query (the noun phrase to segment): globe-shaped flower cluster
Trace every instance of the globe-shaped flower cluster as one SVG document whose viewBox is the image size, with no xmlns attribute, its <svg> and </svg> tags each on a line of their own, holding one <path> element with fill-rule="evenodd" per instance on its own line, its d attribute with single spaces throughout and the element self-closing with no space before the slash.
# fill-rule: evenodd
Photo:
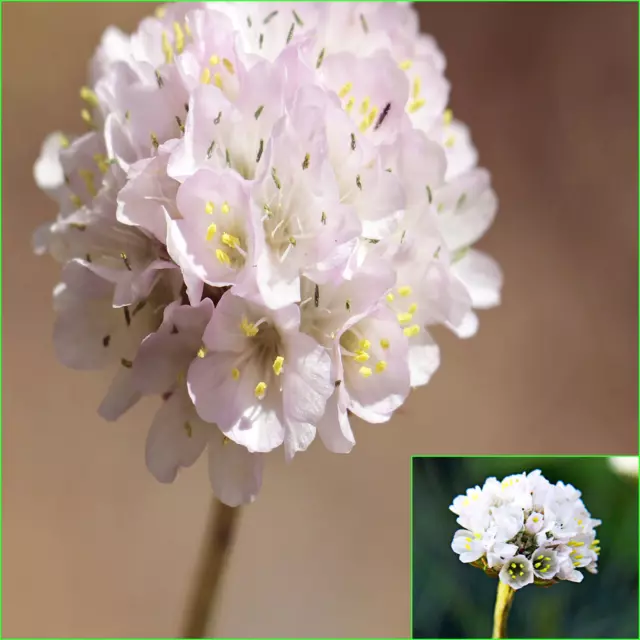
<svg viewBox="0 0 640 640">
<path fill-rule="evenodd" d="M 583 578 L 582 568 L 596 574 L 600 548 L 595 529 L 602 522 L 592 518 L 583 503 L 580 492 L 570 485 L 559 482 L 553 485 L 536 470 L 529 473 L 508 476 L 501 482 L 492 477 L 487 479 L 482 488 L 478 486 L 455 498 L 450 508 L 458 516 L 457 523 L 464 528 L 455 533 L 451 546 L 462 562 L 474 564 L 515 589 L 531 584 L 548 586 L 561 580 L 580 582 Z"/>
<path fill-rule="evenodd" d="M 427 328 L 440 323 L 463 337 L 474 334 L 478 320 L 472 309 L 499 303 L 501 276 L 495 261 L 471 247 L 491 224 L 497 208 L 488 173 L 476 167 L 477 155 L 466 129 L 447 108 L 449 85 L 443 74 L 445 60 L 432 39 L 419 33 L 417 15 L 407 3 L 216 3 L 164 5 L 131 36 L 108 28 L 92 61 L 89 86 L 81 88 L 82 118 L 88 131 L 76 137 L 55 133 L 46 140 L 34 171 L 37 183 L 59 203 L 58 220 L 35 233 L 36 252 L 47 252 L 64 265 L 61 284 L 55 289 L 55 345 L 62 363 L 81 370 L 111 366 L 116 374 L 99 411 L 107 420 L 114 420 L 145 395 L 160 395 L 163 401 L 148 436 L 146 459 L 157 479 L 167 482 L 208 448 L 213 489 L 229 505 L 252 500 L 260 485 L 263 454 L 283 445 L 287 458 L 307 448 L 317 434 L 331 452 L 348 453 L 354 444 L 350 415 L 375 424 L 387 421 L 415 386 L 425 385 L 439 365 L 439 351 Z"/>
</svg>

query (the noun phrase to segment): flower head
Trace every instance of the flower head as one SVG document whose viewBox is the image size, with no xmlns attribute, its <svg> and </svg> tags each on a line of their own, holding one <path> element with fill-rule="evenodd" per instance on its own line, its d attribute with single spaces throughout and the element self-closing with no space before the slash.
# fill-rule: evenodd
<svg viewBox="0 0 640 640">
<path fill-rule="evenodd" d="M 112 27 L 106 31 L 92 61 L 87 86 L 80 88 L 82 132 L 76 136 L 56 132 L 46 139 L 34 170 L 35 181 L 57 203 L 57 219 L 35 232 L 34 246 L 66 266 L 53 298 L 58 316 L 53 337 L 62 362 L 80 369 L 112 367 L 116 375 L 99 412 L 108 419 L 115 419 L 144 396 L 158 396 L 162 403 L 148 435 L 146 465 L 157 479 L 167 483 L 208 449 L 211 482 L 219 497 L 231 505 L 253 500 L 260 486 L 263 455 L 282 445 L 288 458 L 308 447 L 317 433 L 329 450 L 346 454 L 354 445 L 351 416 L 376 424 L 388 421 L 414 387 L 426 384 L 439 366 L 440 352 L 429 330 L 438 323 L 467 338 L 479 322 L 472 309 L 494 306 L 500 301 L 501 273 L 493 259 L 471 248 L 492 223 L 497 208 L 488 173 L 479 167 L 468 129 L 447 108 L 449 89 L 443 57 L 432 38 L 419 33 L 417 15 L 408 3 L 217 3 L 174 3 L 159 8 L 129 36 Z M 501 531 L 492 531 L 484 514 L 469 516 L 471 553 L 464 534 L 455 544 L 470 558 L 492 541 L 491 560 L 510 553 L 509 536 L 523 526 L 522 515 L 506 507 L 494 512 Z M 551 530 L 560 539 L 570 525 L 559 508 L 552 523 L 527 522 L 532 536 Z"/>
<path fill-rule="evenodd" d="M 547 586 L 561 580 L 580 582 L 584 576 L 578 569 L 585 568 L 593 573 L 597 573 L 597 562 L 600 549 L 595 530 L 601 522 L 592 518 L 582 502 L 580 492 L 572 486 L 559 482 L 553 486 L 538 470 L 509 476 L 500 482 L 495 478 L 488 478 L 482 488 L 478 486 L 455 498 L 450 508 L 458 517 L 457 521 L 464 529 L 455 532 L 451 545 L 453 551 L 458 554 L 462 562 L 474 564 L 515 589 L 531 584 Z"/>
</svg>

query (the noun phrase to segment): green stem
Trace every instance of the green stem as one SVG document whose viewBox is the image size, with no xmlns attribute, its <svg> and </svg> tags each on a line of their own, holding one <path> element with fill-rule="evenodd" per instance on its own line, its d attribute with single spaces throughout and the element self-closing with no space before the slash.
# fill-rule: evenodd
<svg viewBox="0 0 640 640">
<path fill-rule="evenodd" d="M 493 630 L 492 638 L 507 638 L 507 622 L 509 613 L 515 594 L 515 590 L 508 585 L 499 580 L 495 604 Z"/>
<path fill-rule="evenodd" d="M 219 589 L 226 562 L 232 547 L 233 535 L 239 512 L 239 508 L 233 508 L 225 505 L 214 499 L 209 518 L 191 595 L 187 604 L 184 627 L 182 638 L 204 638 Z"/>
</svg>

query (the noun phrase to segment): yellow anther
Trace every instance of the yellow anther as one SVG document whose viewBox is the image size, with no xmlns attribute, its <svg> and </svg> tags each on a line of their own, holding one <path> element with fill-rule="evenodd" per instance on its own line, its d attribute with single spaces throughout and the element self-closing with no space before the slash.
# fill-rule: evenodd
<svg viewBox="0 0 640 640">
<path fill-rule="evenodd" d="M 235 72 L 234 66 L 230 60 L 226 58 L 223 58 L 222 62 L 226 70 L 227 70 L 229 74 L 233 75 Z"/>
<path fill-rule="evenodd" d="M 513 563 L 511 563 L 511 568 L 516 568 L 516 563 L 511 562 Z"/>
<path fill-rule="evenodd" d="M 365 366 L 361 366 L 363 367 L 360 367 L 359 372 L 363 377 L 367 378 L 371 376 L 372 372 L 371 368 Z"/>
<path fill-rule="evenodd" d="M 574 562 L 573 565 L 575 567 L 579 566 L 580 563 L 578 562 Z"/>
<path fill-rule="evenodd" d="M 354 100 L 355 99 L 351 98 L 347 101 L 346 107 L 345 105 L 345 110 L 346 110 L 348 114 L 352 109 L 354 105 Z"/>
<path fill-rule="evenodd" d="M 370 349 L 371 345 L 371 342 L 365 338 L 365 339 L 360 340 L 359 345 L 361 349 L 366 350 Z"/>
<path fill-rule="evenodd" d="M 388 339 L 383 338 L 383 339 L 380 340 L 380 344 L 381 348 L 386 350 L 387 349 L 390 347 L 390 343 Z"/>
<path fill-rule="evenodd" d="M 220 263 L 230 267 L 231 261 L 229 256 L 224 250 L 220 249 L 216 249 L 216 257 Z"/>
<path fill-rule="evenodd" d="M 161 19 L 165 16 L 166 12 L 166 8 L 164 7 L 158 7 L 155 11 L 155 16 L 160 19 Z"/>
<path fill-rule="evenodd" d="M 393 302 L 395 299 L 395 297 L 393 293 L 388 293 L 386 296 L 387 301 L 389 302 Z"/>
<path fill-rule="evenodd" d="M 215 235 L 217 230 L 217 227 L 215 223 L 211 223 L 208 227 L 206 231 L 206 235 L 205 238 L 207 242 L 211 241 Z"/>
<path fill-rule="evenodd" d="M 400 69 L 405 71 L 411 68 L 412 66 L 412 61 L 408 60 L 401 61 L 398 65 Z"/>
<path fill-rule="evenodd" d="M 89 125 L 93 125 L 93 121 L 92 117 L 90 113 L 87 109 L 82 109 L 80 114 L 83 121 Z"/>
<path fill-rule="evenodd" d="M 97 96 L 94 91 L 87 87 L 83 86 L 80 91 L 80 97 L 90 105 L 90 106 L 95 107 L 99 106 L 99 102 Z"/>
<path fill-rule="evenodd" d="M 192 33 L 188 23 L 185 20 L 184 26 L 184 30 L 186 34 L 188 37 L 192 37 Z"/>
<path fill-rule="evenodd" d="M 412 293 L 412 287 L 408 285 L 404 285 L 406 286 L 402 286 L 397 289 L 399 295 L 403 297 L 407 297 L 411 295 Z"/>
<path fill-rule="evenodd" d="M 408 109 L 409 113 L 413 114 L 421 108 L 426 104 L 426 100 L 424 99 L 418 99 L 413 101 L 409 104 Z"/>
<path fill-rule="evenodd" d="M 211 77 L 211 72 L 209 68 L 205 66 L 202 71 L 201 75 L 200 80 L 201 83 L 206 84 L 210 83 Z"/>
<path fill-rule="evenodd" d="M 364 351 L 360 350 L 359 349 L 354 357 L 354 360 L 359 363 L 364 363 L 368 361 L 370 357 L 368 353 Z"/>
<path fill-rule="evenodd" d="M 448 127 L 451 123 L 453 119 L 453 113 L 451 109 L 447 109 L 444 111 L 443 118 L 443 124 Z"/>
<path fill-rule="evenodd" d="M 215 208 L 215 204 L 211 201 L 208 201 L 205 206 L 205 213 L 211 215 L 213 214 Z"/>
<path fill-rule="evenodd" d="M 75 207 L 79 208 L 82 206 L 82 202 L 79 196 L 75 194 L 70 195 L 70 200 Z"/>
<path fill-rule="evenodd" d="M 420 329 L 419 325 L 415 324 L 410 326 L 403 329 L 403 332 L 405 336 L 409 338 L 414 337 L 419 334 L 420 330 Z"/>
<path fill-rule="evenodd" d="M 369 97 L 365 97 L 362 102 L 361 105 L 360 110 L 363 115 L 367 113 L 369 110 L 370 103 L 370 99 Z"/>
<path fill-rule="evenodd" d="M 417 303 L 413 303 L 409 306 L 408 311 L 410 314 L 414 314 L 417 310 L 418 306 Z"/>
<path fill-rule="evenodd" d="M 480 533 L 474 533 L 474 537 L 477 539 L 481 539 L 482 538 L 482 534 Z M 478 498 L 476 497 L 478 496 L 474 496 L 474 499 Z"/>
<path fill-rule="evenodd" d="M 401 313 L 397 314 L 397 319 L 400 324 L 406 324 L 410 322 L 414 316 L 410 313 L 408 313 L 404 312 L 406 313 Z"/>
<path fill-rule="evenodd" d="M 214 66 L 218 64 L 219 64 L 220 60 L 219 56 L 215 54 L 212 54 L 209 60 L 210 65 Z"/>
<path fill-rule="evenodd" d="M 214 77 L 214 85 L 219 88 L 221 89 L 222 87 L 222 77 L 220 73 L 216 72 L 213 77 Z"/>
<path fill-rule="evenodd" d="M 247 337 L 255 337 L 260 329 L 256 325 L 248 321 L 246 317 L 243 317 L 241 321 L 241 328 L 244 333 Z"/>
<path fill-rule="evenodd" d="M 200 358 L 204 358 L 207 352 L 206 347 L 203 346 L 198 350 L 197 355 Z"/>
<path fill-rule="evenodd" d="M 599 539 L 594 539 L 593 543 L 591 544 L 596 545 L 597 545 L 601 542 L 600 541 Z"/>
<path fill-rule="evenodd" d="M 450 136 L 444 141 L 444 145 L 449 148 L 453 146 L 455 142 L 455 140 L 454 136 Z"/>
<path fill-rule="evenodd" d="M 550 567 L 548 566 L 546 567 L 540 571 L 542 572 L 540 573 L 546 573 L 549 569 Z"/>
<path fill-rule="evenodd" d="M 237 381 L 239 378 L 240 377 L 240 373 L 239 369 L 235 368 L 233 368 L 231 373 L 232 379 Z"/>
<path fill-rule="evenodd" d="M 267 385 L 265 382 L 261 381 L 256 385 L 255 390 L 255 397 L 260 400 L 262 400 L 265 396 Z"/>
<path fill-rule="evenodd" d="M 161 37 L 162 43 L 162 51 L 165 57 L 165 62 L 168 64 L 172 63 L 173 59 L 173 50 L 169 41 L 167 33 L 163 32 Z"/>
<path fill-rule="evenodd" d="M 465 549 L 467 550 L 471 550 L 471 548 L 470 544 L 466 543 L 468 544 L 465 544 Z"/>
<path fill-rule="evenodd" d="M 543 562 L 537 562 L 533 564 L 536 569 L 541 567 L 542 563 Z"/>
<path fill-rule="evenodd" d="M 98 153 L 93 155 L 94 161 L 98 167 L 99 171 L 102 173 L 106 173 L 108 170 L 110 164 L 107 157 L 103 154 Z"/>
<path fill-rule="evenodd" d="M 284 361 L 284 357 L 282 356 L 277 356 L 274 361 L 273 364 L 273 370 L 275 374 L 279 376 L 281 374 L 283 367 Z"/>
<path fill-rule="evenodd" d="M 84 169 L 79 169 L 78 172 L 80 176 L 83 180 L 85 184 L 88 193 L 93 197 L 95 197 L 97 193 L 94 183 L 94 174 L 92 171 Z"/>
<path fill-rule="evenodd" d="M 420 94 L 421 88 L 421 84 L 420 77 L 416 76 L 413 83 L 412 90 L 412 97 L 416 100 L 418 99 Z"/>
<path fill-rule="evenodd" d="M 222 235 L 221 242 L 231 248 L 235 249 L 239 246 L 240 242 L 239 238 L 236 237 L 225 232 Z"/>
<path fill-rule="evenodd" d="M 69 141 L 68 137 L 63 134 L 60 134 L 59 137 L 60 146 L 63 148 L 68 148 L 70 145 L 70 141 Z"/>
<path fill-rule="evenodd" d="M 175 36 L 175 51 L 179 54 L 183 52 L 184 48 L 185 39 L 184 32 L 180 23 L 174 21 L 173 25 Z"/>
<path fill-rule="evenodd" d="M 340 90 L 338 94 L 341 99 L 345 97 L 351 91 L 353 86 L 351 82 L 347 82 Z"/>
<path fill-rule="evenodd" d="M 381 360 L 376 364 L 375 369 L 377 373 L 381 373 L 384 372 L 387 367 L 387 362 L 383 360 Z"/>
<path fill-rule="evenodd" d="M 229 205 L 226 201 L 222 203 L 221 212 L 224 214 L 228 214 L 230 210 L 230 206 Z"/>
</svg>

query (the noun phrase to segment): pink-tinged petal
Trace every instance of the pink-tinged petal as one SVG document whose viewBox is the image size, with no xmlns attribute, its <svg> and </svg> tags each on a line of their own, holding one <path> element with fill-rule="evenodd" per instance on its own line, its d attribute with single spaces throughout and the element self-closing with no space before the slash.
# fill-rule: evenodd
<svg viewBox="0 0 640 640">
<path fill-rule="evenodd" d="M 117 219 L 122 223 L 140 227 L 153 235 L 162 243 L 166 243 L 166 229 L 165 212 L 172 218 L 178 216 L 175 205 L 175 198 L 179 183 L 167 175 L 167 163 L 171 153 L 177 144 L 177 140 L 172 140 L 160 147 L 156 156 L 140 160 L 131 166 L 128 172 L 126 185 L 122 188 L 118 195 Z"/>
<path fill-rule="evenodd" d="M 474 308 L 485 309 L 500 305 L 503 277 L 502 272 L 496 261 L 484 253 L 472 249 L 453 265 L 453 272 L 468 290 Z"/>
<path fill-rule="evenodd" d="M 98 414 L 107 421 L 115 421 L 129 409 L 137 403 L 141 396 L 132 383 L 131 369 L 121 366 L 111 383 L 106 395 L 102 401 L 98 409 Z"/>
<path fill-rule="evenodd" d="M 498 202 L 495 194 L 490 186 L 490 177 L 487 171 L 482 169 L 476 169 L 459 177 L 434 192 L 434 205 L 437 215 L 440 230 L 448 247 L 452 251 L 466 248 L 479 240 L 493 222 L 497 209 Z"/>
<path fill-rule="evenodd" d="M 212 488 L 217 497 L 225 504 L 234 507 L 253 502 L 261 488 L 264 459 L 263 455 L 250 452 L 245 448 L 225 438 L 219 430 L 215 429 L 209 440 L 209 476 Z"/>
<path fill-rule="evenodd" d="M 422 329 L 418 334 L 409 339 L 409 359 L 410 383 L 412 387 L 422 386 L 428 383 L 432 376 L 438 368 L 440 363 L 440 354 L 438 346 L 426 329 Z"/>
<path fill-rule="evenodd" d="M 146 464 L 150 471 L 159 482 L 168 483 L 173 482 L 180 468 L 191 466 L 199 457 L 203 451 L 211 434 L 216 427 L 205 423 L 198 418 L 186 390 L 182 385 L 162 405 L 155 416 L 147 437 L 145 452 Z"/>
<path fill-rule="evenodd" d="M 324 413 L 326 402 L 334 390 L 334 380 L 331 361 L 328 351 L 309 336 L 302 334 L 295 334 L 288 337 L 285 349 L 283 378 L 283 403 L 287 424 L 287 432 L 285 440 L 285 446 L 288 456 L 292 456 L 297 451 L 306 449 L 315 436 L 315 425 Z"/>
<path fill-rule="evenodd" d="M 338 388 L 328 400 L 324 414 L 317 424 L 317 432 L 325 447 L 331 452 L 344 454 L 349 453 L 355 444 L 355 438 L 352 431 L 347 410 L 347 402 L 344 396 L 344 391 Z"/>
</svg>

